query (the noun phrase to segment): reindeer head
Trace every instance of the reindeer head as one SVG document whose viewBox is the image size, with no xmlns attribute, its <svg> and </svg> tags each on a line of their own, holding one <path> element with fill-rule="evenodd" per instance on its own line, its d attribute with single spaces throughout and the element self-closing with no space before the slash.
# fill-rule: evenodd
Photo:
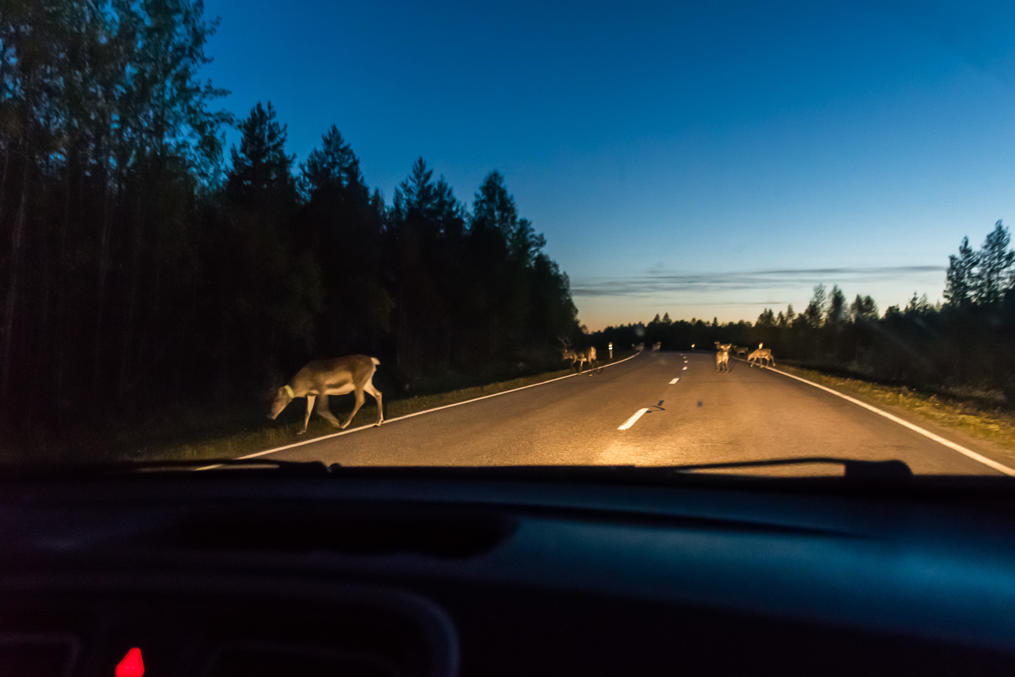
<svg viewBox="0 0 1015 677">
<path fill-rule="evenodd" d="M 294 398 L 294 393 L 292 389 L 289 385 L 284 385 L 278 389 L 272 402 L 269 417 L 271 420 L 275 420 L 278 416 Z"/>
<path fill-rule="evenodd" d="M 562 360 L 574 360 L 575 353 L 572 347 L 570 339 L 567 339 L 562 337 L 558 337 L 561 347 Z"/>
</svg>

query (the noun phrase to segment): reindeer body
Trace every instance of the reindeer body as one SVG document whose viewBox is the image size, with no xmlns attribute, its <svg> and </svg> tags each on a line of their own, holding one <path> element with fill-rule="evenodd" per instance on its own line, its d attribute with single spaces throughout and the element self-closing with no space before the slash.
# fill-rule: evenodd
<svg viewBox="0 0 1015 677">
<path fill-rule="evenodd" d="M 571 363 L 572 367 L 580 371 L 586 362 L 592 365 L 597 361 L 597 352 L 595 346 L 583 349 L 577 349 L 572 348 L 570 341 L 566 339 L 561 339 L 562 353 L 562 359 Z"/>
<path fill-rule="evenodd" d="M 589 348 L 577 351 L 576 356 L 577 367 L 580 372 L 583 367 L 586 362 L 592 367 L 597 360 L 597 353 L 595 347 L 589 347 Z"/>
<path fill-rule="evenodd" d="M 715 360 L 716 364 L 716 372 L 723 373 L 729 372 L 729 350 L 721 349 L 716 352 Z"/>
<path fill-rule="evenodd" d="M 773 366 L 775 365 L 774 357 L 770 349 L 763 349 L 759 348 L 748 355 L 747 362 L 753 367 L 756 362 L 760 362 L 763 366 L 767 364 Z"/>
<path fill-rule="evenodd" d="M 380 361 L 376 358 L 364 355 L 350 355 L 337 358 L 312 361 L 299 370 L 289 383 L 279 389 L 272 404 L 270 418 L 274 420 L 294 398 L 303 397 L 307 398 L 307 409 L 301 434 L 305 433 L 315 402 L 319 399 L 317 413 L 337 428 L 346 429 L 364 402 L 364 393 L 370 394 L 378 405 L 378 427 L 383 421 L 382 394 L 373 385 L 372 378 Z M 347 420 L 343 424 L 332 414 L 328 405 L 328 395 L 343 395 L 355 393 L 355 405 Z"/>
</svg>

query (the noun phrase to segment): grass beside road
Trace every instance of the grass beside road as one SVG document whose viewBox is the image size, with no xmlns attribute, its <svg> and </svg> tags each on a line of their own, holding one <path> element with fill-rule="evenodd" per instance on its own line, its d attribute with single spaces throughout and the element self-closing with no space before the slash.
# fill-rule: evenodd
<svg viewBox="0 0 1015 677">
<path fill-rule="evenodd" d="M 781 364 L 777 368 L 826 386 L 870 404 L 888 409 L 895 409 L 911 414 L 910 418 L 916 423 L 924 422 L 959 431 L 1015 453 L 1015 412 L 1005 408 L 985 406 L 981 397 L 969 399 L 958 396 L 946 396 L 922 393 L 907 387 L 883 385 L 855 378 L 833 375 L 812 369 Z"/>
<path fill-rule="evenodd" d="M 274 447 L 311 439 L 336 432 L 335 428 L 315 414 L 311 418 L 307 433 L 298 436 L 305 410 L 305 400 L 301 398 L 293 402 L 277 422 L 266 421 L 239 429 L 189 440 L 158 444 L 140 444 L 129 451 L 118 455 L 119 460 L 190 460 L 199 461 L 212 458 L 232 458 Z M 572 369 L 561 369 L 482 385 L 451 390 L 439 393 L 399 398 L 384 398 L 385 418 L 390 419 L 425 410 L 529 385 L 573 373 Z M 369 395 L 350 427 L 357 427 L 371 424 L 377 417 L 376 405 Z M 352 396 L 330 398 L 331 410 L 341 421 L 352 409 Z M 614 362 L 629 356 L 632 351 L 617 354 Z M 610 364 L 611 360 L 601 360 L 600 365 Z"/>
</svg>

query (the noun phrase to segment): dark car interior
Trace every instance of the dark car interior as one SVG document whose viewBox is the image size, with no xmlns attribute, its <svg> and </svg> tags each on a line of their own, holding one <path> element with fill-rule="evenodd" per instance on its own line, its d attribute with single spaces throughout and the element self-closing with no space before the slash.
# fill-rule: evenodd
<svg viewBox="0 0 1015 677">
<path fill-rule="evenodd" d="M 907 477 L 905 473 L 849 471 L 844 476 L 775 479 L 645 468 L 342 468 L 296 463 L 268 468 L 227 467 L 208 472 L 174 469 L 146 472 L 25 472 L 5 476 L 0 497 L 0 586 L 0 675 L 77 676 L 235 675 L 838 674 L 1015 674 L 1015 489 L 1008 478 Z"/>
</svg>

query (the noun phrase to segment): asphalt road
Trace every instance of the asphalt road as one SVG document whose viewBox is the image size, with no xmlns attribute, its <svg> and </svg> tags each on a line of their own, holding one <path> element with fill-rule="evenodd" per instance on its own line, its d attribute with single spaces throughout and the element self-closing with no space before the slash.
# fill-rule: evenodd
<svg viewBox="0 0 1015 677">
<path fill-rule="evenodd" d="M 895 423 L 830 394 L 772 372 L 735 362 L 729 374 L 716 374 L 711 353 L 646 352 L 622 364 L 543 385 L 314 442 L 275 452 L 271 458 L 336 462 L 346 465 L 462 465 L 613 464 L 664 465 L 743 461 L 806 456 L 832 456 L 869 460 L 901 459 L 917 473 L 950 474 L 998 474 L 993 469 Z M 771 474 L 838 474 L 839 467 L 806 466 L 766 471 Z M 353 425 L 368 424 L 374 415 L 372 407 L 361 411 Z M 649 409 L 626 430 L 617 429 L 643 408 Z"/>
</svg>

